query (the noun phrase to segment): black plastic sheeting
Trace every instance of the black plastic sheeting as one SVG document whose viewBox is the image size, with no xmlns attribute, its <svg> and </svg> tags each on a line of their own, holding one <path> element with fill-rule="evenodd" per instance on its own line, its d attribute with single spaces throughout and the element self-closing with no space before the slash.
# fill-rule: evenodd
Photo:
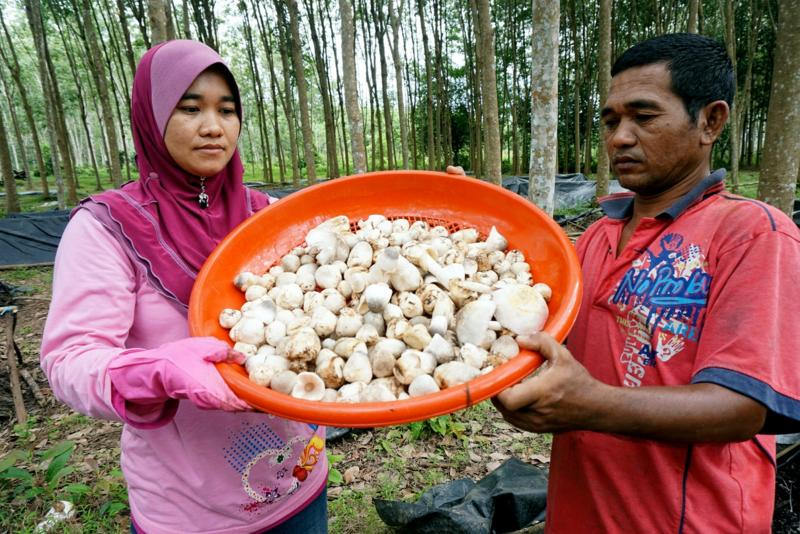
<svg viewBox="0 0 800 534">
<path fill-rule="evenodd" d="M 582 173 L 557 175 L 555 182 L 555 210 L 571 208 L 589 204 L 596 198 L 596 183 L 587 179 Z M 503 180 L 503 187 L 527 198 L 529 185 L 529 176 L 505 176 Z M 609 194 L 627 191 L 617 180 L 609 180 Z"/>
<path fill-rule="evenodd" d="M 49 264 L 54 262 L 56 250 L 69 217 L 69 210 L 64 211 L 36 212 L 13 214 L 4 219 L 0 219 L 0 266 L 10 267 L 15 266 Z"/>
<path fill-rule="evenodd" d="M 444 532 L 456 534 L 487 534 L 513 532 L 544 520 L 547 488 L 547 471 L 512 457 L 477 483 L 469 479 L 461 479 L 434 487 L 423 494 L 416 503 L 378 499 L 373 500 L 380 518 L 389 526 L 398 527 L 404 532 L 424 534 L 436 534 Z"/>
</svg>

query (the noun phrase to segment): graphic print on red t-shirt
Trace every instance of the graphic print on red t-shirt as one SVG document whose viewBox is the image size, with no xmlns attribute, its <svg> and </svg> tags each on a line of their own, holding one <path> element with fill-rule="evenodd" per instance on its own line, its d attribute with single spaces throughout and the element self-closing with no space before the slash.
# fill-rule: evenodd
<svg viewBox="0 0 800 534">
<path fill-rule="evenodd" d="M 618 360 L 625 370 L 624 385 L 631 387 L 640 387 L 648 369 L 659 362 L 667 363 L 684 349 L 686 343 L 698 341 L 712 277 L 706 271 L 706 259 L 701 247 L 695 244 L 684 244 L 684 236 L 671 232 L 660 239 L 658 253 L 648 249 L 631 264 L 631 268 L 623 276 L 609 299 L 609 303 L 618 307 L 617 323 L 625 337 L 624 348 Z"/>
</svg>

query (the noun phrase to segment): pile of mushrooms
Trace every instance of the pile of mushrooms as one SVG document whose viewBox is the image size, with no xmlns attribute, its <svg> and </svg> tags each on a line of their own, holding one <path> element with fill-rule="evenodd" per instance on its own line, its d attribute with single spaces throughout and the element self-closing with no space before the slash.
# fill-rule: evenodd
<svg viewBox="0 0 800 534">
<path fill-rule="evenodd" d="M 305 243 L 285 255 L 263 275 L 242 271 L 233 281 L 247 299 L 240 310 L 224 308 L 218 319 L 235 343 L 234 350 L 244 353 L 250 380 L 301 399 L 356 403 L 398 400 L 428 394 L 463 383 L 491 370 L 520 352 L 514 337 L 540 331 L 547 318 L 551 288 L 534 281 L 524 255 L 518 250 L 507 250 L 508 242 L 493 226 L 485 241 L 473 227 L 450 232 L 443 226 L 400 218 L 391 220 L 382 215 L 372 215 L 354 225 L 343 215 L 328 219 L 307 233 Z"/>
</svg>

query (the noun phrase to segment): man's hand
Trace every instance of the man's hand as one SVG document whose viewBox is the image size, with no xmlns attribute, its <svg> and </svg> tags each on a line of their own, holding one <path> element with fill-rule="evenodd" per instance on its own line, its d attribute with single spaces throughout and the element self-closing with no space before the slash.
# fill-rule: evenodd
<svg viewBox="0 0 800 534">
<path fill-rule="evenodd" d="M 466 174 L 464 170 L 461 166 L 447 166 L 446 169 L 446 173 L 449 174 L 465 176 Z"/>
<path fill-rule="evenodd" d="M 493 403 L 507 421 L 517 427 L 534 432 L 554 432 L 586 428 L 594 416 L 595 400 L 599 398 L 605 385 L 591 377 L 587 371 L 572 355 L 569 351 L 548 334 L 541 332 L 531 336 L 519 336 L 517 341 L 521 347 L 539 352 L 546 361 L 540 371 L 534 376 L 502 392 L 493 399 Z"/>
</svg>

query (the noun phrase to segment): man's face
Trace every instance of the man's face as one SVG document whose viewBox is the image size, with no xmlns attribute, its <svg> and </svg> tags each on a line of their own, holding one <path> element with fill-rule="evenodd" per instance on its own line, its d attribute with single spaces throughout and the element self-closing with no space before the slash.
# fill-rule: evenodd
<svg viewBox="0 0 800 534">
<path fill-rule="evenodd" d="M 695 174 L 698 168 L 707 162 L 708 150 L 701 142 L 701 129 L 691 122 L 682 100 L 671 89 L 671 75 L 663 63 L 659 63 L 624 70 L 613 77 L 608 97 L 601 114 L 605 143 L 613 169 L 622 186 L 642 195 L 658 195 L 686 178 Z"/>
</svg>

